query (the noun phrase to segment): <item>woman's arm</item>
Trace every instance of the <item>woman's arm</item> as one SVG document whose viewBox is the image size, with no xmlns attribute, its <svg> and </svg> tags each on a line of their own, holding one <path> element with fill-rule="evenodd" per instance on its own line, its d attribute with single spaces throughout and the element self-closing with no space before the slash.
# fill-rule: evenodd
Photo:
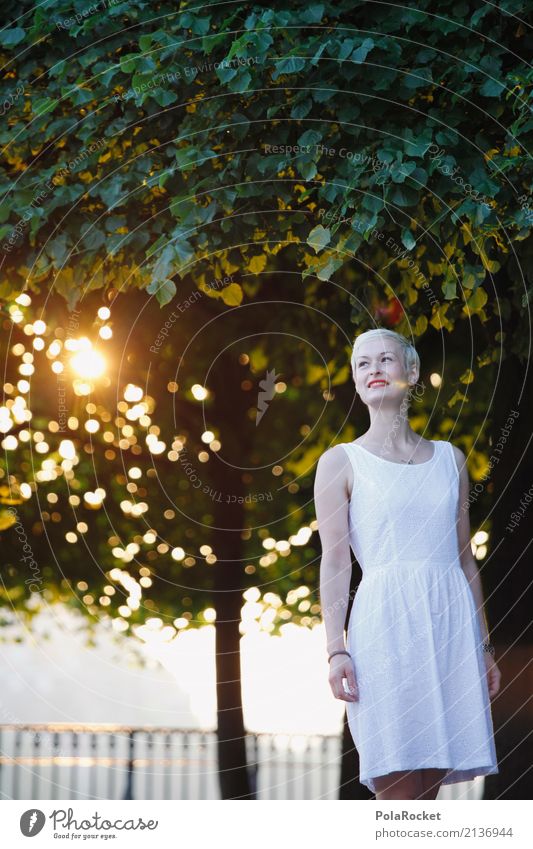
<svg viewBox="0 0 533 849">
<path fill-rule="evenodd" d="M 484 605 L 483 593 L 479 571 L 471 551 L 471 534 L 469 514 L 469 478 L 465 455 L 457 446 L 453 446 L 459 473 L 459 499 L 457 523 L 457 531 L 461 564 L 462 568 L 469 583 L 478 613 L 483 641 L 490 641 Z"/>
<path fill-rule="evenodd" d="M 351 563 L 348 520 L 349 497 L 348 492 L 348 475 L 349 461 L 345 451 L 341 446 L 335 446 L 324 453 L 318 461 L 314 487 L 314 503 L 322 549 L 320 568 L 320 599 L 323 619 L 326 631 L 328 655 L 335 651 L 345 649 L 344 628 L 349 598 L 349 589 L 351 573 Z"/>
<path fill-rule="evenodd" d="M 463 452 L 458 447 L 453 446 L 459 473 L 459 498 L 457 522 L 457 530 L 461 565 L 469 584 L 478 614 L 483 642 L 490 641 L 484 605 L 482 588 L 479 571 L 471 551 L 469 511 L 469 480 L 466 459 Z M 487 681 L 489 697 L 492 699 L 500 691 L 501 673 L 495 659 L 487 652 L 484 657 L 487 671 Z"/>
<path fill-rule="evenodd" d="M 345 650 L 344 629 L 348 604 L 351 567 L 348 515 L 349 500 L 348 487 L 349 460 L 343 446 L 335 446 L 324 453 L 318 461 L 314 487 L 315 499 L 315 508 L 322 548 L 322 555 L 320 567 L 320 595 L 322 615 L 326 630 L 328 654 Z M 353 659 L 344 653 L 331 658 L 329 665 L 329 684 L 336 699 L 352 702 L 357 701 L 359 696 Z M 347 681 L 348 691 L 343 685 Z"/>
</svg>

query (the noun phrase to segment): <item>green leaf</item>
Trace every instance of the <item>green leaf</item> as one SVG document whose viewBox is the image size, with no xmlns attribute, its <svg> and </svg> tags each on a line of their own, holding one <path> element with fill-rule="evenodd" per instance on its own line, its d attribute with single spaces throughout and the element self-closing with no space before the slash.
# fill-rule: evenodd
<svg viewBox="0 0 533 849">
<path fill-rule="evenodd" d="M 176 260 L 180 262 L 181 266 L 177 268 L 175 273 L 181 274 L 181 268 L 186 266 L 195 258 L 194 250 L 190 243 L 183 236 L 174 237 L 173 243 Z"/>
<path fill-rule="evenodd" d="M 328 281 L 332 275 L 343 263 L 345 259 L 340 259 L 332 257 L 329 257 L 327 261 L 317 272 L 317 276 L 320 280 L 324 281 Z"/>
<path fill-rule="evenodd" d="M 443 291 L 445 300 L 453 300 L 456 296 L 456 281 L 446 281 L 442 287 Z"/>
<path fill-rule="evenodd" d="M 106 240 L 105 234 L 100 230 L 95 227 L 90 227 L 84 234 L 82 238 L 84 249 L 96 251 L 105 244 Z"/>
<path fill-rule="evenodd" d="M 228 87 L 231 91 L 239 93 L 247 90 L 250 84 L 252 78 L 250 72 L 245 69 L 241 69 L 237 77 L 236 77 L 230 81 Z"/>
<path fill-rule="evenodd" d="M 164 247 L 168 240 L 166 236 L 162 235 L 154 244 L 150 246 L 146 252 L 146 258 L 148 259 Z"/>
<path fill-rule="evenodd" d="M 336 95 L 337 93 L 336 89 L 332 88 L 324 88 L 320 89 L 316 88 L 313 88 L 313 100 L 319 103 L 326 102 Z"/>
<path fill-rule="evenodd" d="M 300 174 L 306 180 L 312 180 L 316 175 L 318 171 L 316 164 L 310 154 L 298 157 L 295 163 Z"/>
<path fill-rule="evenodd" d="M 303 57 L 294 57 L 290 56 L 279 60 L 275 60 L 275 69 L 272 74 L 272 79 L 277 80 L 281 75 L 295 73 L 301 70 L 305 67 L 306 61 Z"/>
<path fill-rule="evenodd" d="M 120 68 L 124 73 L 128 74 L 132 74 L 135 70 L 136 66 L 136 62 L 140 55 L 134 53 L 130 53 L 120 57 Z"/>
<path fill-rule="evenodd" d="M 404 183 L 406 178 L 416 170 L 416 163 L 412 161 L 396 161 L 389 170 L 389 174 L 394 182 L 400 184 Z"/>
<path fill-rule="evenodd" d="M 247 135 L 250 129 L 250 124 L 249 120 L 245 115 L 235 111 L 230 117 L 230 121 L 232 125 L 230 129 L 230 133 L 232 137 L 241 140 Z"/>
<path fill-rule="evenodd" d="M 218 33 L 214 33 L 211 35 L 205 35 L 202 41 L 202 49 L 207 55 L 211 54 L 214 48 L 223 43 L 227 40 L 228 36 L 226 32 L 220 32 Z"/>
<path fill-rule="evenodd" d="M 410 187 L 397 184 L 394 185 L 387 198 L 387 201 L 400 207 L 406 207 L 415 205 L 418 199 L 418 193 Z"/>
<path fill-rule="evenodd" d="M 211 19 L 210 16 L 201 18 L 196 15 L 192 19 L 191 28 L 192 32 L 197 35 L 205 35 L 209 32 Z"/>
<path fill-rule="evenodd" d="M 410 90 L 415 90 L 431 84 L 432 82 L 431 68 L 413 68 L 404 75 L 402 80 L 404 87 Z"/>
<path fill-rule="evenodd" d="M 163 250 L 159 256 L 153 268 L 152 275 L 154 282 L 160 282 L 168 277 L 175 260 L 175 252 L 173 244 L 168 244 Z"/>
<path fill-rule="evenodd" d="M 433 140 L 430 130 L 426 130 L 422 136 L 418 137 L 413 134 L 412 130 L 407 129 L 404 136 L 404 148 L 408 157 L 424 157 Z"/>
<path fill-rule="evenodd" d="M 82 106 L 87 103 L 91 102 L 94 98 L 94 93 L 88 89 L 87 89 L 80 86 L 73 90 L 71 88 L 68 95 L 72 103 L 77 106 Z M 55 103 L 52 105 L 55 107 Z"/>
<path fill-rule="evenodd" d="M 470 25 L 474 28 L 476 27 L 483 17 L 491 11 L 491 7 L 487 4 L 483 5 L 475 11 L 470 20 Z"/>
<path fill-rule="evenodd" d="M 479 88 L 479 93 L 486 97 L 499 97 L 499 96 L 505 88 L 505 84 L 493 79 L 487 79 L 483 85 Z"/>
<path fill-rule="evenodd" d="M 322 41 L 318 49 L 315 54 L 311 60 L 311 65 L 315 66 L 317 65 L 322 54 L 329 44 L 329 41 Z"/>
<path fill-rule="evenodd" d="M 361 63 L 365 61 L 368 54 L 373 48 L 375 44 L 373 40 L 367 37 L 359 47 L 354 50 L 350 58 L 356 63 Z"/>
<path fill-rule="evenodd" d="M 411 231 L 407 229 L 402 230 L 401 239 L 404 245 L 408 250 L 412 250 L 416 246 L 416 242 Z"/>
<path fill-rule="evenodd" d="M 337 245 L 339 252 L 345 252 L 355 255 L 363 240 L 361 234 L 353 230 L 345 231 L 338 241 Z"/>
<path fill-rule="evenodd" d="M 53 77 L 62 75 L 67 65 L 67 60 L 64 59 L 56 63 L 49 69 L 48 74 L 49 76 Z"/>
<path fill-rule="evenodd" d="M 486 291 L 480 286 L 474 291 L 473 291 L 468 300 L 464 306 L 464 312 L 468 315 L 478 313 L 482 313 L 484 305 L 487 303 L 488 297 Z"/>
<path fill-rule="evenodd" d="M 176 102 L 178 98 L 177 94 L 173 91 L 161 90 L 153 90 L 153 96 L 154 100 L 161 106 L 164 107 L 171 104 Z"/>
<path fill-rule="evenodd" d="M 53 240 L 48 242 L 46 246 L 46 251 L 53 261 L 56 268 L 60 268 L 64 263 L 69 253 L 70 248 L 68 242 L 67 235 L 64 231 Z"/>
<path fill-rule="evenodd" d="M 221 83 L 226 83 L 233 79 L 238 73 L 238 69 L 230 67 L 231 68 L 220 68 L 216 69 L 216 74 Z"/>
<path fill-rule="evenodd" d="M 304 132 L 299 138 L 297 143 L 301 146 L 312 146 L 318 143 L 322 138 L 322 133 L 316 130 L 311 129 Z"/>
<path fill-rule="evenodd" d="M 291 110 L 291 117 L 298 119 L 304 118 L 309 112 L 312 106 L 312 100 L 309 98 L 307 98 L 302 101 L 294 104 Z"/>
<path fill-rule="evenodd" d="M 354 40 L 350 39 L 343 40 L 339 49 L 338 50 L 338 59 L 343 60 L 347 59 L 353 49 L 354 45 Z"/>
<path fill-rule="evenodd" d="M 362 208 L 370 212 L 378 212 L 382 210 L 384 206 L 384 203 L 382 198 L 378 196 L 367 193 L 364 198 L 361 204 Z"/>
<path fill-rule="evenodd" d="M 158 302 L 160 306 L 164 306 L 172 300 L 176 293 L 176 287 L 173 281 L 169 279 L 162 280 L 164 281 L 153 280 L 149 283 L 146 290 L 150 294 L 155 294 Z"/>
<path fill-rule="evenodd" d="M 186 147 L 176 148 L 175 153 L 175 158 L 179 169 L 184 169 L 193 162 L 198 159 L 198 150 L 194 147 L 190 145 Z"/>
<path fill-rule="evenodd" d="M 173 197 L 169 205 L 169 209 L 172 215 L 181 222 L 185 221 L 194 210 L 195 206 L 195 202 L 194 198 L 183 196 Z"/>
<path fill-rule="evenodd" d="M 330 230 L 325 228 L 321 225 L 317 225 L 309 234 L 307 240 L 307 244 L 314 248 L 316 254 L 329 244 L 331 237 Z"/>
<path fill-rule="evenodd" d="M 486 272 L 481 266 L 473 266 L 467 263 L 463 267 L 463 273 L 461 281 L 464 287 L 470 289 L 474 289 L 486 278 Z"/>
<path fill-rule="evenodd" d="M 9 47 L 15 46 L 24 40 L 26 34 L 24 29 L 17 27 L 10 29 L 4 29 L 0 34 L 0 43 L 2 46 Z"/>
<path fill-rule="evenodd" d="M 52 98 L 40 98 L 34 102 L 33 106 L 34 114 L 38 117 L 54 110 L 57 105 L 58 101 Z"/>
<path fill-rule="evenodd" d="M 319 23 L 322 19 L 324 11 L 324 4 L 314 4 L 316 5 L 308 6 L 303 8 L 301 17 L 304 22 L 308 23 Z"/>
<path fill-rule="evenodd" d="M 98 194 L 110 211 L 122 195 L 122 185 L 121 180 L 115 177 L 113 180 L 101 184 L 98 188 Z"/>
</svg>

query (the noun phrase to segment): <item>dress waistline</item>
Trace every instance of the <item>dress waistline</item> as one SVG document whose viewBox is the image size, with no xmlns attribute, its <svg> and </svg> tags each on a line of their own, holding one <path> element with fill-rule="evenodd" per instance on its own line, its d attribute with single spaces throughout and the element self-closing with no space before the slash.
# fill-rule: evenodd
<svg viewBox="0 0 533 849">
<path fill-rule="evenodd" d="M 455 571 L 458 569 L 462 569 L 459 556 L 446 558 L 435 558 L 431 557 L 422 559 L 411 558 L 407 559 L 397 559 L 385 562 L 375 563 L 361 567 L 363 580 L 366 580 L 374 575 L 381 575 L 389 572 L 394 573 L 436 567 L 441 571 Z"/>
</svg>

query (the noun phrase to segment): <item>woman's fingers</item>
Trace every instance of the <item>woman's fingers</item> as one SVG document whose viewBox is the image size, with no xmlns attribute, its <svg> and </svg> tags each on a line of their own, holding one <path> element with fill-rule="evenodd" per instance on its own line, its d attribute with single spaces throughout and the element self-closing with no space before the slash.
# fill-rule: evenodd
<svg viewBox="0 0 533 849">
<path fill-rule="evenodd" d="M 330 671 L 329 682 L 334 696 L 339 699 L 352 702 L 358 700 L 358 689 L 352 662 L 340 660 Z M 344 686 L 344 679 L 348 685 L 346 690 Z M 329 663 L 334 664 L 335 658 Z"/>
<path fill-rule="evenodd" d="M 491 663 L 491 664 L 487 666 L 487 680 L 489 696 L 491 698 L 497 694 L 500 689 L 500 685 L 501 673 L 498 667 L 495 663 Z"/>
<path fill-rule="evenodd" d="M 489 695 L 492 696 L 496 695 L 499 691 L 500 685 L 501 674 L 498 668 L 495 666 L 490 669 L 489 675 Z"/>
<path fill-rule="evenodd" d="M 346 672 L 346 677 L 349 689 L 356 691 L 357 689 L 357 685 L 355 676 L 352 665 L 348 665 L 348 668 Z"/>
</svg>

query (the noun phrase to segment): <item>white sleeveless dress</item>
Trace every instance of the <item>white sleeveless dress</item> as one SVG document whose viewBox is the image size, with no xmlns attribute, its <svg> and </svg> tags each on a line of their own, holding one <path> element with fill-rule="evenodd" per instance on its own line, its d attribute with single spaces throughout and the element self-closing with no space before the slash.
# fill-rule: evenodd
<svg viewBox="0 0 533 849">
<path fill-rule="evenodd" d="M 476 776 L 498 773 L 481 630 L 471 589 L 460 564 L 456 524 L 459 507 L 459 476 L 452 445 L 446 441 L 433 441 L 434 452 L 430 461 L 411 465 L 383 459 L 354 443 L 342 443 L 354 469 L 354 484 L 349 507 L 350 545 L 364 573 L 354 599 L 347 630 L 347 648 L 353 659 L 359 691 L 359 701 L 345 703 L 350 731 L 360 757 L 360 782 L 376 793 L 373 778 L 397 771 L 427 768 L 447 768 L 443 785 L 472 779 Z"/>
</svg>

